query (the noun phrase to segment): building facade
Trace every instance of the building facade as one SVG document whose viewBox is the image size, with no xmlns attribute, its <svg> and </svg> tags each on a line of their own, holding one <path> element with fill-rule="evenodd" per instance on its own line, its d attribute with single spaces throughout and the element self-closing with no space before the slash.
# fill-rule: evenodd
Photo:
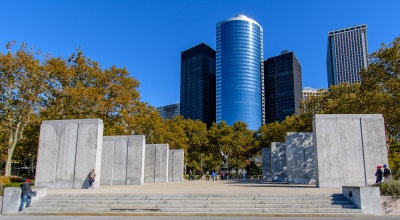
<svg viewBox="0 0 400 220">
<path fill-rule="evenodd" d="M 321 90 L 310 88 L 312 87 L 304 87 L 303 91 L 302 89 L 303 95 L 303 99 L 304 101 L 307 100 L 308 97 L 316 96 L 320 96 L 326 91 L 322 89 Z"/>
<path fill-rule="evenodd" d="M 169 119 L 171 119 L 176 116 L 180 115 L 180 104 L 178 103 L 176 104 L 174 104 L 162 106 L 156 108 L 160 115 L 164 120 Z"/>
<path fill-rule="evenodd" d="M 270 58 L 264 62 L 265 76 L 264 83 L 265 81 L 265 101 L 266 123 L 271 123 L 275 121 L 281 122 L 288 116 L 290 116 L 296 113 L 297 108 L 303 98 L 302 87 L 302 79 L 301 66 L 293 52 L 289 52 L 287 51 L 282 51 L 281 55 Z"/>
<path fill-rule="evenodd" d="M 263 29 L 257 22 L 243 15 L 238 16 L 227 19 L 218 23 L 216 29 L 217 58 L 216 67 L 216 118 L 217 122 L 225 121 L 228 125 L 232 125 L 237 121 L 245 122 L 250 130 L 256 130 L 263 124 L 264 118 L 264 113 L 263 76 L 264 72 L 263 65 Z"/>
<path fill-rule="evenodd" d="M 216 73 L 215 75 L 216 67 L 216 52 L 206 44 L 202 43 L 181 53 L 181 76 L 180 99 L 180 113 L 184 118 L 188 118 L 194 120 L 199 120 L 206 123 L 209 128 L 216 119 Z"/>
<path fill-rule="evenodd" d="M 351 84 L 358 82 L 360 83 L 360 77 L 358 74 L 362 69 L 367 67 L 367 57 L 368 53 L 367 36 L 366 32 L 367 30 L 367 25 L 362 25 L 329 32 L 328 37 L 327 62 L 328 84 L 329 86 L 336 85 L 347 82 Z"/>
</svg>

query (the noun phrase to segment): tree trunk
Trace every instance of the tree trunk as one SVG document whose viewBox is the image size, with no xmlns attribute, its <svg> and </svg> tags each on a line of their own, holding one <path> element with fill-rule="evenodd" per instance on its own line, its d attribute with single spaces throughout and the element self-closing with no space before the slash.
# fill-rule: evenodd
<svg viewBox="0 0 400 220">
<path fill-rule="evenodd" d="M 15 149 L 16 143 L 12 142 L 11 145 L 8 146 L 8 151 L 6 163 L 5 172 L 5 176 L 9 176 L 11 175 L 11 171 L 12 157 L 13 153 Z"/>
</svg>

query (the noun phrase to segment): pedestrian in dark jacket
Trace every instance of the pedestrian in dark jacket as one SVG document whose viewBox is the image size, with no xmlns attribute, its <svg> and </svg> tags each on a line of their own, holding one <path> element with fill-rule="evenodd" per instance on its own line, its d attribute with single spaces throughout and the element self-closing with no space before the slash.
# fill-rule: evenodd
<svg viewBox="0 0 400 220">
<path fill-rule="evenodd" d="M 25 204 L 26 202 L 26 204 L 25 208 L 30 207 L 32 195 L 33 195 L 33 192 L 30 186 L 31 182 L 26 179 L 23 179 L 20 187 L 21 187 L 22 192 L 21 193 L 21 203 L 19 208 L 18 211 L 22 211 Z"/>
<path fill-rule="evenodd" d="M 376 183 L 378 183 L 382 182 L 382 179 L 383 173 L 381 169 L 381 166 L 377 166 L 377 170 L 375 174 L 376 178 Z"/>
<path fill-rule="evenodd" d="M 391 171 L 385 163 L 383 167 L 384 169 L 383 173 L 384 181 L 386 182 L 391 180 L 392 171 L 391 173 Z"/>
</svg>

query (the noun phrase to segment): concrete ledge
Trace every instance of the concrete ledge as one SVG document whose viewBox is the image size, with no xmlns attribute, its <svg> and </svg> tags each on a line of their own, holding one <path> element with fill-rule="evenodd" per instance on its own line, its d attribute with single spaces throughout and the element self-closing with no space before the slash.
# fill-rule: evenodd
<svg viewBox="0 0 400 220">
<path fill-rule="evenodd" d="M 369 214 L 373 215 L 380 216 L 382 215 L 381 210 L 380 196 L 380 192 L 379 187 L 353 186 L 342 186 L 342 190 L 344 197 L 348 199 L 353 202 L 354 205 L 361 209 L 364 214 Z"/>
<path fill-rule="evenodd" d="M 47 194 L 47 187 L 31 187 L 32 191 L 36 191 L 36 193 L 37 191 L 36 196 L 32 197 L 32 202 L 40 199 L 41 198 L 45 197 Z"/>
<path fill-rule="evenodd" d="M 21 201 L 21 188 L 19 187 L 8 187 L 4 189 L 3 201 L 2 206 L 2 212 L 4 213 L 8 213 L 17 212 Z"/>
</svg>

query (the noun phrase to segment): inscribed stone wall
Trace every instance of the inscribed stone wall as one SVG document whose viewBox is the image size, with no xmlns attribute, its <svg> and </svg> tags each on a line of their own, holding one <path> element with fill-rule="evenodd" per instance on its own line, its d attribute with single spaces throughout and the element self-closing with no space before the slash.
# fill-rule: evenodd
<svg viewBox="0 0 400 220">
<path fill-rule="evenodd" d="M 182 149 L 177 149 L 173 150 L 169 150 L 169 155 L 168 174 L 168 181 L 183 181 L 183 177 L 184 157 L 184 150 Z"/>
<path fill-rule="evenodd" d="M 39 143 L 37 164 L 36 169 L 35 186 L 45 186 L 49 188 L 85 188 L 88 186 L 87 177 L 91 169 L 95 169 L 97 174 L 94 186 L 95 188 L 99 186 L 101 179 L 101 159 L 102 145 L 103 121 L 99 119 L 79 119 L 75 120 L 61 120 L 43 121 L 41 125 Z"/>
<path fill-rule="evenodd" d="M 101 185 L 124 185 L 144 184 L 144 166 L 145 144 L 145 137 L 142 135 L 132 135 L 130 136 L 105 136 L 103 139 L 102 171 L 102 177 Z"/>
<path fill-rule="evenodd" d="M 272 142 L 271 145 L 271 160 L 272 180 L 274 182 L 287 182 L 287 177 L 286 156 L 285 143 L 283 142 Z"/>
<path fill-rule="evenodd" d="M 314 151 L 313 134 L 310 132 L 288 132 L 286 135 L 286 160 L 287 170 L 288 182 L 292 184 L 316 184 L 315 173 L 315 162 Z"/>
<path fill-rule="evenodd" d="M 338 115 L 315 115 L 313 122 L 314 138 L 316 149 L 317 160 L 316 166 L 317 186 L 322 187 L 359 186 L 365 186 L 375 183 L 375 172 L 376 166 L 388 163 L 384 122 L 382 115 L 374 115 L 340 114 Z"/>
<path fill-rule="evenodd" d="M 147 183 L 168 182 L 168 169 L 169 153 L 168 144 L 146 144 L 145 149 L 145 165 L 144 182 Z"/>
<path fill-rule="evenodd" d="M 262 170 L 263 180 L 268 181 L 272 181 L 271 161 L 271 148 L 262 148 Z"/>
</svg>

